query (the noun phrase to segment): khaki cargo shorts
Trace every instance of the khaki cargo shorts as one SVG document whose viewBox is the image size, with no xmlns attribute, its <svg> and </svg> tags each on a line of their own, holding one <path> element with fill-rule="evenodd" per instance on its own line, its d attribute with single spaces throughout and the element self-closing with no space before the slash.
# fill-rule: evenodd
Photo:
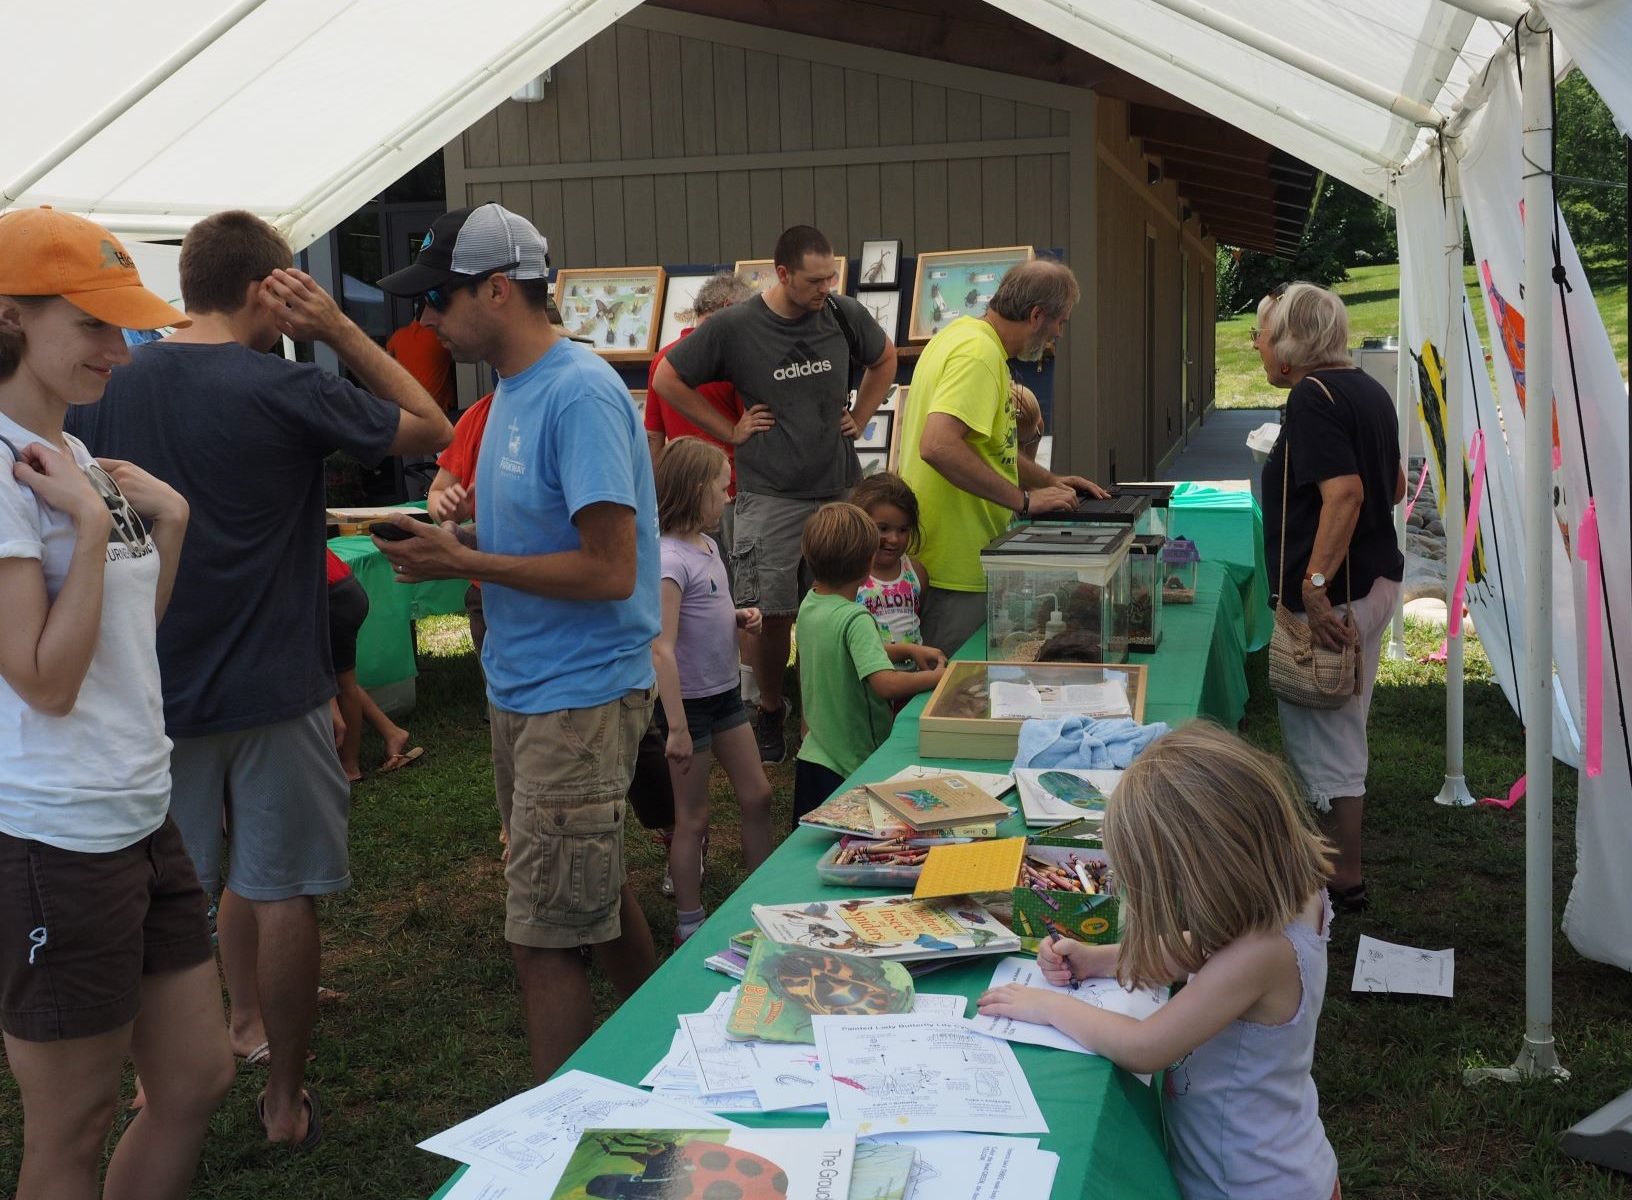
<svg viewBox="0 0 1632 1200">
<path fill-rule="evenodd" d="M 608 942 L 621 935 L 620 894 L 626 877 L 622 841 L 626 801 L 640 740 L 651 718 L 652 692 L 637 689 L 601 706 L 536 714 L 517 714 L 490 706 L 496 800 L 509 840 L 505 937 L 510 943 L 543 948 L 564 948 Z"/>
</svg>

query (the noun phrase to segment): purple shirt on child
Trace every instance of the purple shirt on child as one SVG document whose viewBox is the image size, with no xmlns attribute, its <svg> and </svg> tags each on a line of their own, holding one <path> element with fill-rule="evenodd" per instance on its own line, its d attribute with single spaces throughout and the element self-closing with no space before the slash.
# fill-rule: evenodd
<svg viewBox="0 0 1632 1200">
<path fill-rule="evenodd" d="M 723 562 L 713 539 L 704 534 L 705 549 L 677 537 L 665 536 L 660 540 L 661 580 L 673 580 L 681 590 L 680 616 L 675 651 L 683 699 L 711 697 L 740 686 L 735 611 Z"/>
</svg>

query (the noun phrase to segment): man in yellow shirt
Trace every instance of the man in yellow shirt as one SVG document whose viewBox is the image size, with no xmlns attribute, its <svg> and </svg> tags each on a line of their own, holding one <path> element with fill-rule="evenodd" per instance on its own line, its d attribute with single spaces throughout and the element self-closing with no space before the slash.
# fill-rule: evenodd
<svg viewBox="0 0 1632 1200">
<path fill-rule="evenodd" d="M 1038 361 L 1060 335 L 1081 292 L 1070 268 L 1049 259 L 1014 266 L 1002 279 L 983 318 L 960 318 L 930 339 L 913 374 L 900 473 L 917 495 L 921 514 L 921 559 L 932 581 L 922 599 L 923 642 L 952 654 L 986 621 L 985 580 L 980 551 L 1018 516 L 1070 510 L 1082 492 L 1101 498 L 1107 493 L 1082 476 L 1058 476 L 1017 455 L 1015 416 L 1007 360 Z"/>
</svg>

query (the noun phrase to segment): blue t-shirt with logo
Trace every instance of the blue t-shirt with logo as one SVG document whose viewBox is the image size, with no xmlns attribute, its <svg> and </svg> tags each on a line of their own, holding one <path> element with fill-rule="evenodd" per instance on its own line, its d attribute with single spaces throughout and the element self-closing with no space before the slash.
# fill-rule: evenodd
<svg viewBox="0 0 1632 1200">
<path fill-rule="evenodd" d="M 592 503 L 609 502 L 635 510 L 637 575 L 633 594 L 620 601 L 554 599 L 486 582 L 481 590 L 488 631 L 482 657 L 491 700 L 501 710 L 530 714 L 597 706 L 655 682 L 650 646 L 660 627 L 659 540 L 654 483 L 644 435 L 629 393 L 615 372 L 591 350 L 563 339 L 527 368 L 497 385 L 481 447 L 475 481 L 478 546 L 485 552 L 509 555 L 543 555 L 581 548 L 573 516 Z"/>
</svg>

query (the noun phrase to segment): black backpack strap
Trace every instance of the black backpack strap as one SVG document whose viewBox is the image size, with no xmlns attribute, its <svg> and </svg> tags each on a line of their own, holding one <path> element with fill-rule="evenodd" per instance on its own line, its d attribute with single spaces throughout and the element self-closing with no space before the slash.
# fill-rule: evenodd
<svg viewBox="0 0 1632 1200">
<path fill-rule="evenodd" d="M 826 299 L 827 308 L 832 315 L 845 339 L 848 347 L 852 365 L 865 369 L 868 364 L 863 360 L 860 336 L 844 313 L 835 296 L 830 293 Z"/>
</svg>

